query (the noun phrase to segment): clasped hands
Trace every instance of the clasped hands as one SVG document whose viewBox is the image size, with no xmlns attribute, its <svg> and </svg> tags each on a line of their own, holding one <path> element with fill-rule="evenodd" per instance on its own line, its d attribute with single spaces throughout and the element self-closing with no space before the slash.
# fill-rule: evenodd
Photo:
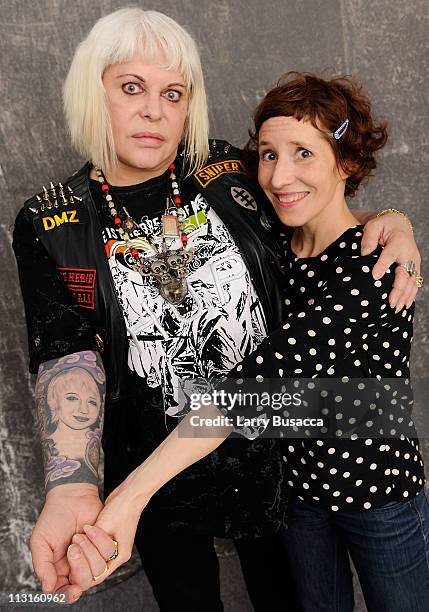
<svg viewBox="0 0 429 612">
<path fill-rule="evenodd" d="M 48 492 L 44 507 L 30 539 L 30 544 L 35 574 L 45 592 L 65 593 L 68 603 L 74 603 L 84 591 L 101 583 L 121 565 L 130 559 L 137 526 L 144 504 L 130 496 L 128 490 L 120 485 L 105 501 L 104 506 L 99 497 L 97 487 L 88 483 L 60 485 Z M 118 555 L 114 560 L 109 560 L 116 549 L 114 541 L 118 542 Z"/>
</svg>

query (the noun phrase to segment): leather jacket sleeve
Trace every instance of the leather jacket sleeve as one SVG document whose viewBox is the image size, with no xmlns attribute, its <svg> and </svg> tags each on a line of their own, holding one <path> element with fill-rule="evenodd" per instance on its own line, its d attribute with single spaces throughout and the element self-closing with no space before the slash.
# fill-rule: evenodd
<svg viewBox="0 0 429 612">
<path fill-rule="evenodd" d="M 13 233 L 13 248 L 17 262 L 20 283 L 24 303 L 27 326 L 30 363 L 29 367 L 30 373 L 36 373 L 40 364 L 45 361 L 83 350 L 98 350 L 93 328 L 90 322 L 84 315 L 60 277 L 55 265 L 37 236 L 27 210 L 23 207 L 17 216 Z"/>
</svg>

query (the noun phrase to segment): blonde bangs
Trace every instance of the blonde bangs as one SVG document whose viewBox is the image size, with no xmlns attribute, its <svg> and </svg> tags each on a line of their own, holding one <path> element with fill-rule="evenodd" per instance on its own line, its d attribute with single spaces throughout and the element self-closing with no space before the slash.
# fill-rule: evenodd
<svg viewBox="0 0 429 612">
<path fill-rule="evenodd" d="M 144 11 L 138 7 L 119 10 L 99 20 L 77 49 L 64 85 L 64 107 L 72 142 L 82 155 L 103 168 L 116 168 L 117 158 L 102 79 L 105 69 L 110 65 L 127 62 L 134 57 L 142 57 L 148 63 L 157 62 L 161 50 L 165 60 L 161 67 L 167 70 L 178 69 L 182 75 L 189 92 L 189 103 L 184 136 L 184 151 L 190 173 L 200 168 L 208 156 L 208 111 L 201 63 L 195 43 L 188 33 L 172 19 L 155 11 Z"/>
</svg>

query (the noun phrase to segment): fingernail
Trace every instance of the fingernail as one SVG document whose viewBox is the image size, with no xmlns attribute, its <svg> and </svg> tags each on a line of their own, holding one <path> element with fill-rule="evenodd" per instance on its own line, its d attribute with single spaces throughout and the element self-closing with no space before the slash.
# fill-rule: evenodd
<svg viewBox="0 0 429 612">
<path fill-rule="evenodd" d="M 73 542 L 80 545 L 85 543 L 86 542 L 86 538 L 83 535 L 79 534 L 75 534 L 72 539 Z"/>
<path fill-rule="evenodd" d="M 376 280 L 380 279 L 382 275 L 382 273 L 378 271 L 374 271 L 376 272 L 373 272 L 373 278 Z"/>
<path fill-rule="evenodd" d="M 69 555 L 71 559 L 78 559 L 81 555 L 81 553 L 78 546 L 76 545 L 70 545 L 68 549 Z"/>
<path fill-rule="evenodd" d="M 70 595 L 69 598 L 69 602 L 70 604 L 74 603 L 80 598 L 80 594 L 76 595 Z"/>
<path fill-rule="evenodd" d="M 399 307 L 399 305 L 395 310 L 395 314 L 398 314 L 402 308 L 403 307 Z"/>
<path fill-rule="evenodd" d="M 90 537 L 94 537 L 97 535 L 97 531 L 93 526 L 85 524 L 83 527 L 84 532 Z"/>
</svg>

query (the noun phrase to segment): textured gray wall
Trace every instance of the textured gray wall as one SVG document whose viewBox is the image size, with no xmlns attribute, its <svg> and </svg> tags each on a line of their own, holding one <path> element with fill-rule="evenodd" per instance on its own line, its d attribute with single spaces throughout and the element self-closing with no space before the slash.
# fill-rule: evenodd
<svg viewBox="0 0 429 612">
<path fill-rule="evenodd" d="M 429 228 L 429 217 L 426 211 L 429 196 L 427 123 L 428 119 L 428 71 L 427 36 L 429 21 L 427 0 L 304 0 L 159 0 L 134 4 L 166 12 L 190 30 L 200 46 L 209 97 L 212 134 L 239 144 L 245 143 L 250 114 L 257 101 L 282 73 L 291 69 L 314 71 L 330 68 L 331 72 L 346 72 L 359 77 L 372 95 L 376 110 L 388 118 L 391 126 L 391 137 L 376 177 L 356 200 L 360 207 L 376 209 L 393 206 L 407 211 L 413 219 L 424 260 L 428 260 L 429 248 L 426 239 Z M 26 542 L 41 505 L 42 472 L 32 404 L 32 384 L 27 373 L 25 324 L 11 247 L 11 227 L 16 213 L 24 200 L 50 181 L 60 180 L 76 169 L 81 161 L 68 144 L 61 108 L 61 87 L 74 49 L 96 19 L 128 3 L 106 0 L 0 0 L 0 90 L 2 94 L 0 116 L 0 190 L 2 202 L 0 257 L 7 263 L 0 278 L 1 369 L 0 466 L 4 480 L 0 505 L 0 542 L 1 591 L 33 586 Z M 429 344 L 428 286 L 420 290 L 415 328 L 414 373 L 419 378 L 427 377 Z"/>
</svg>

